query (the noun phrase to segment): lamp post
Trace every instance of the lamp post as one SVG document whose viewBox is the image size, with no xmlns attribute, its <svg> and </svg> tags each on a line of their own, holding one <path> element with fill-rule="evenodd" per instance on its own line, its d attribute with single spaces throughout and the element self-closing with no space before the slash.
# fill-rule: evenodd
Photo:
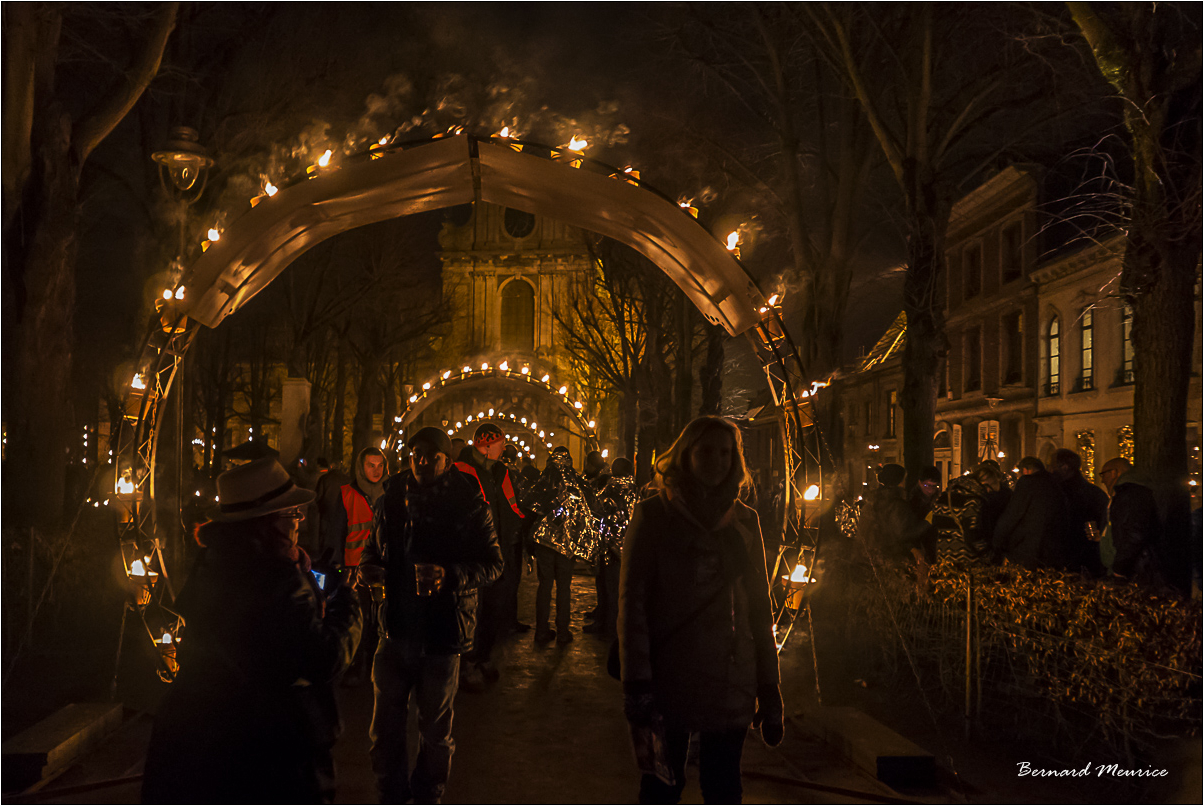
<svg viewBox="0 0 1204 806">
<path fill-rule="evenodd" d="M 159 181 L 165 196 L 174 202 L 174 216 L 178 232 L 178 244 L 172 266 L 172 284 L 177 285 L 183 272 L 183 262 L 186 246 L 187 209 L 199 200 L 206 186 L 208 171 L 215 163 L 200 143 L 198 130 L 187 126 L 172 127 L 164 149 L 152 153 L 151 158 L 158 166 Z M 191 451 L 191 440 L 184 435 L 185 375 L 181 374 L 176 397 L 175 414 L 176 437 L 175 456 L 176 520 L 179 524 L 181 540 L 181 557 L 183 536 L 187 530 L 183 515 L 183 463 L 185 451 Z"/>
</svg>

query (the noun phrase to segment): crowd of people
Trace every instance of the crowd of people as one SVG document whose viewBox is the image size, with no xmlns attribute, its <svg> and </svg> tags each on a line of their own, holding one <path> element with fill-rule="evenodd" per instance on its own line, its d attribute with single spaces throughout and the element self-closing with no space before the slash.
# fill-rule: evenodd
<svg viewBox="0 0 1204 806">
<path fill-rule="evenodd" d="M 580 564 L 593 567 L 597 603 L 583 630 L 613 639 L 624 705 L 639 763 L 641 802 L 677 802 L 682 794 L 689 737 L 698 736 L 702 793 L 706 802 L 740 802 L 740 761 L 747 729 L 754 724 L 769 745 L 781 742 L 784 726 L 764 545 L 756 512 L 741 502 L 750 486 L 739 429 L 720 417 L 702 417 L 691 423 L 656 463 L 655 482 L 640 490 L 631 461 L 589 453 L 579 473 L 567 448 L 555 448 L 541 473 L 524 461 L 496 425 L 480 425 L 470 444 L 456 445 L 440 428 L 424 427 L 407 439 L 407 468 L 390 476 L 385 455 L 374 447 L 360 451 L 348 476 L 324 465 L 313 491 L 298 486 L 274 457 L 259 458 L 218 477 L 220 508 L 196 533 L 202 549 L 176 605 L 187 629 L 179 654 L 179 674 L 157 717 L 146 766 L 144 800 L 333 802 L 333 747 L 340 730 L 334 686 L 372 680 L 371 762 L 382 802 L 440 802 L 448 780 L 455 747 L 452 730 L 456 692 L 481 692 L 502 677 L 493 655 L 500 637 L 532 630 L 519 617 L 518 588 L 526 561 L 538 569 L 533 641 L 562 647 L 571 642 L 572 576 Z M 412 767 L 407 728 L 411 703 L 416 707 L 418 748 Z"/>
<path fill-rule="evenodd" d="M 1103 489 L 1083 476 L 1081 456 L 1068 448 L 1055 451 L 1051 470 L 1037 457 L 1025 457 L 1017 463 L 1015 479 L 992 460 L 985 460 L 941 490 L 941 477 L 936 467 L 926 468 L 910 491 L 903 489 L 904 468 L 896 464 L 885 464 L 877 472 L 878 485 L 860 502 L 856 531 L 858 539 L 877 559 L 914 563 L 922 579 L 930 565 L 939 560 L 1013 564 L 1029 568 L 1046 568 L 1140 584 L 1155 590 L 1186 594 L 1199 582 L 1199 558 L 1184 557 L 1167 537 L 1167 514 L 1153 482 L 1123 458 L 1110 459 L 1098 472 Z"/>
</svg>

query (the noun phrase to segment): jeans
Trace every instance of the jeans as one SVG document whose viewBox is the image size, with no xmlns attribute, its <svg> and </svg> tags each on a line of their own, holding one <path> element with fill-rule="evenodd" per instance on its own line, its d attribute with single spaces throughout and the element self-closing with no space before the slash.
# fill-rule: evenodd
<svg viewBox="0 0 1204 806">
<path fill-rule="evenodd" d="M 439 803 L 448 779 L 455 746 L 452 736 L 453 701 L 457 688 L 459 672 L 459 655 L 427 655 L 386 638 L 379 643 L 373 664 L 374 708 L 370 730 L 372 768 L 376 776 L 381 803 L 404 803 L 411 799 L 419 803 Z M 409 771 L 406 738 L 408 706 L 412 691 L 416 700 L 419 734 L 419 750 L 412 777 Z"/>
<path fill-rule="evenodd" d="M 551 607 L 552 585 L 556 584 L 556 630 L 562 633 L 568 633 L 571 615 L 571 587 L 574 563 L 574 559 L 546 546 L 537 544 L 534 550 L 537 566 L 538 586 L 536 596 L 536 630 L 547 630 Z"/>
<path fill-rule="evenodd" d="M 742 803 L 741 758 L 747 727 L 732 730 L 700 733 L 699 764 L 700 787 L 704 803 Z M 650 804 L 674 804 L 679 802 L 685 785 L 685 771 L 690 734 L 686 731 L 666 729 L 665 739 L 667 760 L 676 777 L 676 785 L 666 785 L 654 775 L 644 774 L 641 778 L 639 802 Z"/>
</svg>

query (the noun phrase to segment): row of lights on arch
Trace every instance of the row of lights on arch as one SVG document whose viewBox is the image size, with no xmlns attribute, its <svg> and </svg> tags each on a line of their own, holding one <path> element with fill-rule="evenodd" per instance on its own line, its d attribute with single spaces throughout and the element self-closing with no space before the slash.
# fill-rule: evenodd
<svg viewBox="0 0 1204 806">
<path fill-rule="evenodd" d="M 545 373 L 537 378 L 526 363 L 514 370 L 507 358 L 494 366 L 484 361 L 477 370 L 467 364 L 457 373 L 447 369 L 441 372 L 436 379 L 423 383 L 421 389 L 408 397 L 406 410 L 393 421 L 399 425 L 407 420 L 412 407 L 434 391 L 461 382 L 498 374 L 511 379 L 517 379 L 546 388 L 549 393 L 559 397 L 561 401 L 572 413 L 590 440 L 597 442 L 596 419 L 586 419 L 583 402 L 570 399 L 568 385 L 555 386 L 549 373 Z M 527 427 L 544 442 L 546 449 L 552 449 L 553 443 L 545 440 L 556 435 L 554 431 L 539 431 L 536 423 L 532 420 L 528 425 L 528 418 L 510 413 L 499 413 L 490 407 L 487 413 L 482 409 L 474 419 L 479 422 L 492 418 L 509 420 Z M 474 422 L 473 415 L 468 415 L 465 419 L 446 431 L 451 437 L 466 423 Z M 396 448 L 400 450 L 405 429 L 399 428 L 396 434 Z M 524 440 L 517 444 L 519 448 L 534 458 Z M 388 445 L 389 440 L 382 440 L 382 450 Z M 508 433 L 506 439 L 511 440 Z"/>
</svg>

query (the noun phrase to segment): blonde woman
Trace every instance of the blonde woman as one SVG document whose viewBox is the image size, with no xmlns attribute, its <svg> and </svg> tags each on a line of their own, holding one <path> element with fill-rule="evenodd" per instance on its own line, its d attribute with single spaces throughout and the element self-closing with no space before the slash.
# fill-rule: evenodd
<svg viewBox="0 0 1204 806">
<path fill-rule="evenodd" d="M 619 646 L 626 715 L 636 736 L 649 726 L 664 727 L 664 763 L 659 776 L 642 762 L 641 803 L 675 803 L 681 799 L 689 734 L 700 733 L 700 784 L 704 802 L 739 803 L 742 795 L 740 760 L 749 723 L 761 726 L 762 736 L 772 746 L 782 741 L 783 712 L 763 544 L 756 512 L 738 500 L 751 481 L 742 454 L 742 438 L 736 426 L 721 417 L 700 417 L 689 424 L 656 466 L 661 486 L 659 494 L 638 504 L 624 541 L 620 583 Z"/>
</svg>

